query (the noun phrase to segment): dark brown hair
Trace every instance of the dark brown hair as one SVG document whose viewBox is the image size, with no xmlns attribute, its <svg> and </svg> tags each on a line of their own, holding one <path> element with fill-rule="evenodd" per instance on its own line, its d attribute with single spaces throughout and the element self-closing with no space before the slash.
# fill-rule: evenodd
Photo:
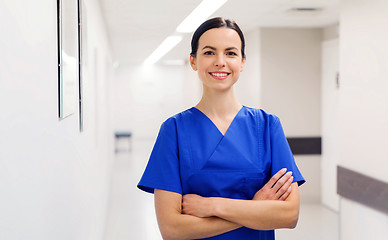
<svg viewBox="0 0 388 240">
<path fill-rule="evenodd" d="M 220 17 L 216 17 L 208 20 L 201 24 L 194 33 L 192 38 L 191 45 L 191 51 L 190 55 L 194 57 L 196 57 L 197 52 L 198 48 L 199 42 L 200 37 L 207 31 L 214 28 L 223 28 L 221 27 L 229 28 L 235 30 L 238 34 L 241 40 L 241 49 L 242 57 L 244 58 L 246 57 L 245 52 L 245 41 L 244 36 L 241 30 L 237 24 L 237 23 L 232 20 L 226 19 Z"/>
</svg>

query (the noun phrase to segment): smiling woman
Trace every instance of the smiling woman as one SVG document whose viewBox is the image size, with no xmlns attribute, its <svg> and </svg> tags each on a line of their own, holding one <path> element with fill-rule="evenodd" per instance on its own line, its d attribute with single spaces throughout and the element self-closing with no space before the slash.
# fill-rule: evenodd
<svg viewBox="0 0 388 240">
<path fill-rule="evenodd" d="M 205 92 L 216 90 L 227 90 L 231 88 L 238 79 L 241 71 L 243 70 L 245 61 L 241 48 L 241 41 L 236 31 L 229 28 L 214 28 L 204 32 L 199 40 L 197 52 L 190 57 L 190 62 L 193 70 L 198 72 L 198 75 L 204 86 L 204 94 L 209 95 Z"/>
<path fill-rule="evenodd" d="M 235 22 L 221 18 L 213 18 L 203 23 L 194 34 L 192 41 L 192 51 L 190 55 L 190 63 L 193 70 L 197 72 L 203 86 L 203 96 L 197 105 L 166 120 L 162 125 L 145 171 L 138 185 L 140 189 L 154 194 L 156 213 L 160 230 L 164 239 L 268 239 L 274 239 L 274 229 L 295 227 L 298 219 L 299 211 L 299 197 L 298 186 L 305 182 L 296 165 L 283 131 L 279 118 L 262 110 L 243 106 L 237 100 L 234 93 L 234 85 L 238 80 L 245 63 L 245 41 L 241 31 Z"/>
</svg>

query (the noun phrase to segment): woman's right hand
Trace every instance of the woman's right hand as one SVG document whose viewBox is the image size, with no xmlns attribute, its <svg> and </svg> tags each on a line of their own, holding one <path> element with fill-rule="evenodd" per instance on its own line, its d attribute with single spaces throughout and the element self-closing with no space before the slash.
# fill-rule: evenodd
<svg viewBox="0 0 388 240">
<path fill-rule="evenodd" d="M 287 169 L 283 168 L 274 175 L 272 177 L 259 191 L 257 191 L 253 198 L 253 200 L 284 200 L 288 197 L 291 192 L 291 185 L 293 181 L 292 172 L 287 172 L 286 174 Z"/>
</svg>

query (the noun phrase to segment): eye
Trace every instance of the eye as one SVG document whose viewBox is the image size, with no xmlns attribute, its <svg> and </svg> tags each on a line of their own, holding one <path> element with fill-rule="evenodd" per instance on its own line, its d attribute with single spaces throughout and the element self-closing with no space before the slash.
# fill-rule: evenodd
<svg viewBox="0 0 388 240">
<path fill-rule="evenodd" d="M 207 51 L 203 53 L 205 54 L 203 55 L 211 55 L 215 54 L 211 51 Z"/>
<path fill-rule="evenodd" d="M 227 52 L 226 55 L 233 56 L 238 56 L 238 54 L 234 52 Z"/>
</svg>

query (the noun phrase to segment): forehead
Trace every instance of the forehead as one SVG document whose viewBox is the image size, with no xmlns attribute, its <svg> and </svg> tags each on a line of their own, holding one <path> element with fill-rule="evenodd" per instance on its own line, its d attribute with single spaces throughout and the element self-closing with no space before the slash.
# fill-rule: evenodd
<svg viewBox="0 0 388 240">
<path fill-rule="evenodd" d="M 238 34 L 235 30 L 228 28 L 213 28 L 203 33 L 199 40 L 199 49 L 201 49 L 205 46 L 210 46 L 218 48 L 225 48 L 234 47 L 240 49 L 241 47 L 241 40 Z"/>
</svg>

